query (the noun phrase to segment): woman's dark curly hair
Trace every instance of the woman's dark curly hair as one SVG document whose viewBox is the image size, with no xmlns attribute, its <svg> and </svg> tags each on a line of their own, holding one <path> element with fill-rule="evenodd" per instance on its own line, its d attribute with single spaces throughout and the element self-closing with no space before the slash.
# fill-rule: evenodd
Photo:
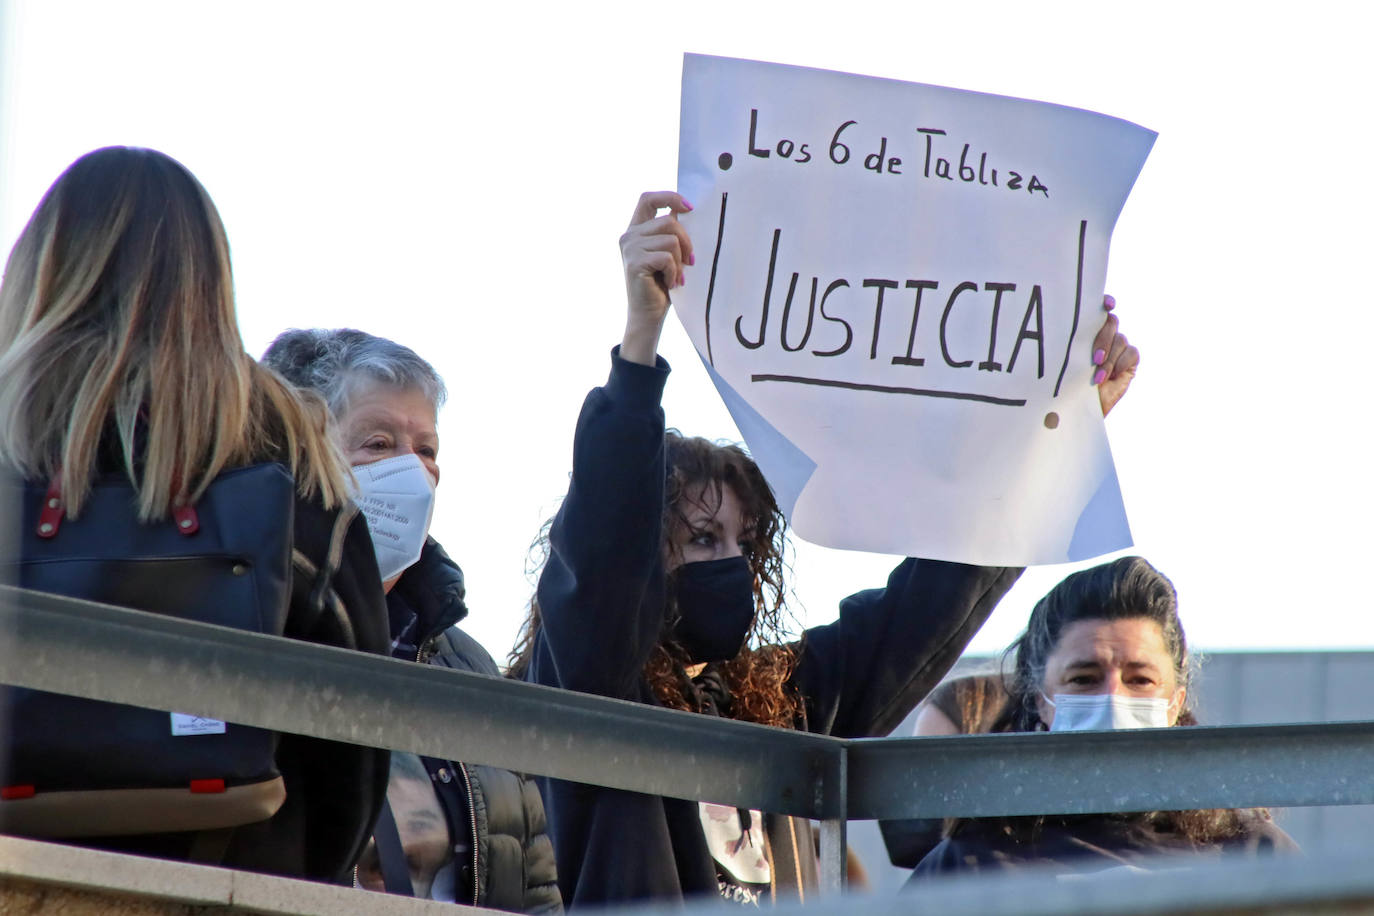
<svg viewBox="0 0 1374 916">
<path fill-rule="evenodd" d="M 730 718 L 789 728 L 797 727 L 804 713 L 800 697 L 788 685 L 797 660 L 798 645 L 792 641 L 792 620 L 786 606 L 785 568 L 786 523 L 770 487 L 756 463 L 737 445 L 715 443 L 700 437 L 685 437 L 670 428 L 665 436 L 667 471 L 663 527 L 665 557 L 687 522 L 689 506 L 698 501 L 713 511 L 718 508 L 727 485 L 741 506 L 748 561 L 753 572 L 756 610 L 745 648 L 733 659 L 716 666 L 730 697 Z M 702 712 L 702 698 L 686 671 L 691 658 L 671 637 L 677 618 L 672 577 L 669 573 L 662 636 L 644 666 L 644 676 L 660 702 L 668 708 Z M 528 614 L 508 661 L 508 677 L 524 677 L 541 623 L 537 598 L 531 598 Z M 533 569 L 541 569 L 549 553 L 548 537 L 551 523 L 545 523 L 531 550 Z"/>
</svg>

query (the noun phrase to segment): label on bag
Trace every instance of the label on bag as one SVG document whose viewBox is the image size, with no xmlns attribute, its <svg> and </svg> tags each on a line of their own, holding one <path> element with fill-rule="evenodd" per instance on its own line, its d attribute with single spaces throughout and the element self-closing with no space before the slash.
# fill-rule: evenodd
<svg viewBox="0 0 1374 916">
<path fill-rule="evenodd" d="M 171 716 L 171 735 L 176 736 L 181 736 L 215 734 L 222 734 L 226 732 L 226 725 L 224 721 L 211 718 L 173 712 Z"/>
</svg>

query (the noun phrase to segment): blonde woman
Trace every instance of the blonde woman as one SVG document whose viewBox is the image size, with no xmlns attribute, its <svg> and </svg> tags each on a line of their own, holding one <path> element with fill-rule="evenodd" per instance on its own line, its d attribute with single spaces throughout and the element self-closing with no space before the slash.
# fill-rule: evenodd
<svg viewBox="0 0 1374 916">
<path fill-rule="evenodd" d="M 27 480 L 59 485 L 67 519 L 78 520 L 100 475 L 123 477 L 134 486 L 138 519 L 152 525 L 195 503 L 220 473 L 242 466 L 277 461 L 289 469 L 296 485 L 293 531 L 294 583 L 284 633 L 292 638 L 383 653 L 388 643 L 385 603 L 366 525 L 348 497 L 348 469 L 333 443 L 323 402 L 295 392 L 245 353 L 237 328 L 228 245 L 219 215 L 204 189 L 186 168 L 162 153 L 146 149 L 106 148 L 87 154 L 70 166 L 46 193 L 12 251 L 0 290 L 0 467 Z M 276 756 L 287 794 L 276 815 L 221 835 L 211 859 L 232 866 L 330 881 L 347 881 L 387 786 L 387 752 L 283 735 Z M 95 839 L 97 845 L 176 858 L 207 858 L 195 834 L 163 833 Z"/>
</svg>

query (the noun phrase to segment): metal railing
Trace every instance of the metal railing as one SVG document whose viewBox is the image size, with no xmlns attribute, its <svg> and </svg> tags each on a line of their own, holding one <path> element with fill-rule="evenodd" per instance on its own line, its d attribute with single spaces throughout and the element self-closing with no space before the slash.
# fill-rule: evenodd
<svg viewBox="0 0 1374 916">
<path fill-rule="evenodd" d="M 1224 807 L 1374 804 L 1374 722 L 1194 728 L 1092 733 L 846 740 L 718 719 L 379 657 L 51 595 L 0 586 L 0 683 L 162 709 L 172 709 L 275 730 L 488 765 L 618 789 L 726 804 L 817 819 L 821 822 L 821 881 L 832 891 L 844 884 L 845 824 L 850 819 L 1113 812 Z"/>
</svg>

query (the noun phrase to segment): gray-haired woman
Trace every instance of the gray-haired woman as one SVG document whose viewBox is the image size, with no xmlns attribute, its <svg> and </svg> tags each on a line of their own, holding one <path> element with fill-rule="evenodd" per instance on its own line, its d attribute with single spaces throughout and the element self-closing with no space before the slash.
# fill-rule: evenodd
<svg viewBox="0 0 1374 916">
<path fill-rule="evenodd" d="M 404 345 L 359 331 L 315 329 L 285 331 L 270 346 L 262 361 L 294 384 L 322 394 L 336 419 L 341 445 L 358 481 L 358 503 L 368 517 L 387 597 L 394 657 L 500 677 L 490 653 L 455 625 L 467 615 L 463 572 L 428 534 L 434 489 L 439 479 L 437 413 L 447 395 L 442 381 L 431 365 Z M 387 803 L 373 840 L 359 862 L 358 883 L 370 889 L 520 912 L 561 913 L 562 905 L 542 802 L 534 783 L 522 775 L 497 768 L 398 753 L 394 754 Z"/>
</svg>

